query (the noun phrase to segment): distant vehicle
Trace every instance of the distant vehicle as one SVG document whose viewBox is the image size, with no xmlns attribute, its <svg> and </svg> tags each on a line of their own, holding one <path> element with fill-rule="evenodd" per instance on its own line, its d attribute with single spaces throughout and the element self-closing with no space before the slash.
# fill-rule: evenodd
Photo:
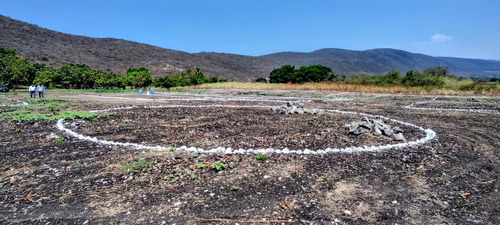
<svg viewBox="0 0 500 225">
<path fill-rule="evenodd" d="M 0 86 L 0 92 L 8 92 L 9 90 L 9 88 L 5 87 L 7 86 L 1 85 Z"/>
</svg>

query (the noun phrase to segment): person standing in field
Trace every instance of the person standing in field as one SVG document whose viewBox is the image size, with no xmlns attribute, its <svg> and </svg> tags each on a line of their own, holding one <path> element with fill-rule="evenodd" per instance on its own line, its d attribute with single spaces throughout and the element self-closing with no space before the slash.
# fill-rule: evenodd
<svg viewBox="0 0 500 225">
<path fill-rule="evenodd" d="M 37 91 L 39 95 L 39 98 L 44 98 L 45 87 L 42 85 L 38 85 L 36 88 Z"/>
<path fill-rule="evenodd" d="M 36 98 L 36 89 L 33 83 L 30 87 L 29 85 L 28 91 L 29 89 L 30 97 L 32 98 Z"/>
</svg>

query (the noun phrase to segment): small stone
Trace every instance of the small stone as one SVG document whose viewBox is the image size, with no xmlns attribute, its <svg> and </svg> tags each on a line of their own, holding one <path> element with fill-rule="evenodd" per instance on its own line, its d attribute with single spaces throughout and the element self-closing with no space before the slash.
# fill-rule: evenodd
<svg viewBox="0 0 500 225">
<path fill-rule="evenodd" d="M 56 139 L 60 137 L 54 133 L 50 133 L 50 134 L 46 136 L 47 141 L 48 140 L 52 139 Z"/>
<path fill-rule="evenodd" d="M 398 141 L 406 141 L 406 140 L 403 135 L 402 133 L 397 133 L 393 135 L 393 140 Z"/>
<path fill-rule="evenodd" d="M 351 131 L 350 129 L 350 133 L 355 135 L 359 135 L 368 131 L 368 130 L 362 127 L 359 126 L 357 127 L 353 130 Z"/>
<path fill-rule="evenodd" d="M 392 129 L 394 133 L 403 133 L 403 130 L 397 126 Z"/>
<path fill-rule="evenodd" d="M 387 136 L 391 136 L 393 133 L 393 132 L 390 128 L 386 128 L 382 130 L 383 134 Z"/>
<path fill-rule="evenodd" d="M 348 210 L 345 210 L 344 213 L 345 214 L 349 216 L 352 215 L 352 212 Z"/>
</svg>

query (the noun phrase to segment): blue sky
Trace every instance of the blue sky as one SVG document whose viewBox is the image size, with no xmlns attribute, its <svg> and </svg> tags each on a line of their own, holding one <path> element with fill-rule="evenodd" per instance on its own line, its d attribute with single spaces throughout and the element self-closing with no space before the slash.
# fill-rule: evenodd
<svg viewBox="0 0 500 225">
<path fill-rule="evenodd" d="M 180 0 L 176 1 L 162 0 L 87 0 L 83 1 L 55 0 L 0 0 L 0 14 L 61 32 L 94 37 L 112 37 L 145 43 L 166 48 L 194 53 L 203 51 L 232 53 L 257 56 L 282 51 L 308 52 L 323 48 L 340 48 L 354 50 L 364 50 L 376 48 L 392 48 L 436 56 L 446 56 L 500 60 L 500 0 L 307 0 L 247 0 Z"/>
</svg>

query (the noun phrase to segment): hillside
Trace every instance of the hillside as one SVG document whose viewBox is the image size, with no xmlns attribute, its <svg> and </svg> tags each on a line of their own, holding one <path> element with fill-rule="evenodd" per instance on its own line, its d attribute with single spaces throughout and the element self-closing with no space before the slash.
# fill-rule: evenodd
<svg viewBox="0 0 500 225">
<path fill-rule="evenodd" d="M 16 49 L 19 55 L 29 59 L 33 62 L 42 62 L 54 67 L 58 67 L 66 63 L 85 64 L 92 68 L 104 71 L 112 71 L 119 74 L 125 74 L 128 68 L 142 66 L 148 68 L 154 77 L 181 72 L 188 69 L 201 68 L 207 76 L 218 76 L 229 80 L 242 81 L 252 81 L 259 77 L 268 77 L 272 70 L 288 63 L 297 67 L 317 64 L 321 64 L 331 68 L 335 71 L 347 75 L 359 72 L 374 74 L 384 73 L 394 68 L 404 72 L 411 69 L 422 70 L 435 66 L 447 67 L 451 73 L 459 76 L 474 77 L 500 77 L 500 61 L 443 57 L 435 57 L 392 49 L 375 49 L 363 51 L 356 51 L 330 48 L 317 50 L 309 53 L 293 52 L 282 52 L 256 57 L 232 54 L 207 52 L 197 53 L 190 53 L 157 47 L 151 45 L 118 39 L 108 38 L 93 38 L 68 34 L 50 30 L 0 15 L 0 45 L 10 49 Z"/>
<path fill-rule="evenodd" d="M 500 76 L 500 61 L 455 58 L 435 57 L 392 49 L 376 49 L 361 51 L 356 51 L 330 48 L 328 49 L 322 49 L 309 53 L 287 52 L 278 53 L 262 56 L 262 57 L 277 63 L 274 65 L 285 64 L 290 64 L 298 66 L 302 66 L 314 64 L 321 64 L 348 75 L 354 73 L 363 72 L 373 74 L 383 73 L 395 68 L 403 72 L 410 70 L 424 70 L 430 67 L 440 66 L 448 68 L 451 73 L 460 76 L 472 77 L 485 76 Z"/>
<path fill-rule="evenodd" d="M 18 54 L 35 62 L 43 62 L 52 66 L 57 67 L 67 63 L 82 64 L 88 65 L 92 68 L 104 71 L 111 71 L 121 74 L 125 74 L 128 68 L 144 66 L 150 70 L 153 76 L 157 77 L 169 73 L 178 73 L 188 69 L 201 68 L 209 76 L 217 76 L 226 78 L 230 80 L 250 81 L 262 74 L 268 74 L 272 68 L 267 69 L 261 65 L 266 65 L 265 59 L 255 57 L 221 53 L 202 53 L 192 54 L 184 52 L 161 48 L 145 44 L 112 38 L 92 38 L 67 34 L 50 30 L 6 17 L 0 15 L 0 44 L 11 49 L 16 49 Z"/>
</svg>

